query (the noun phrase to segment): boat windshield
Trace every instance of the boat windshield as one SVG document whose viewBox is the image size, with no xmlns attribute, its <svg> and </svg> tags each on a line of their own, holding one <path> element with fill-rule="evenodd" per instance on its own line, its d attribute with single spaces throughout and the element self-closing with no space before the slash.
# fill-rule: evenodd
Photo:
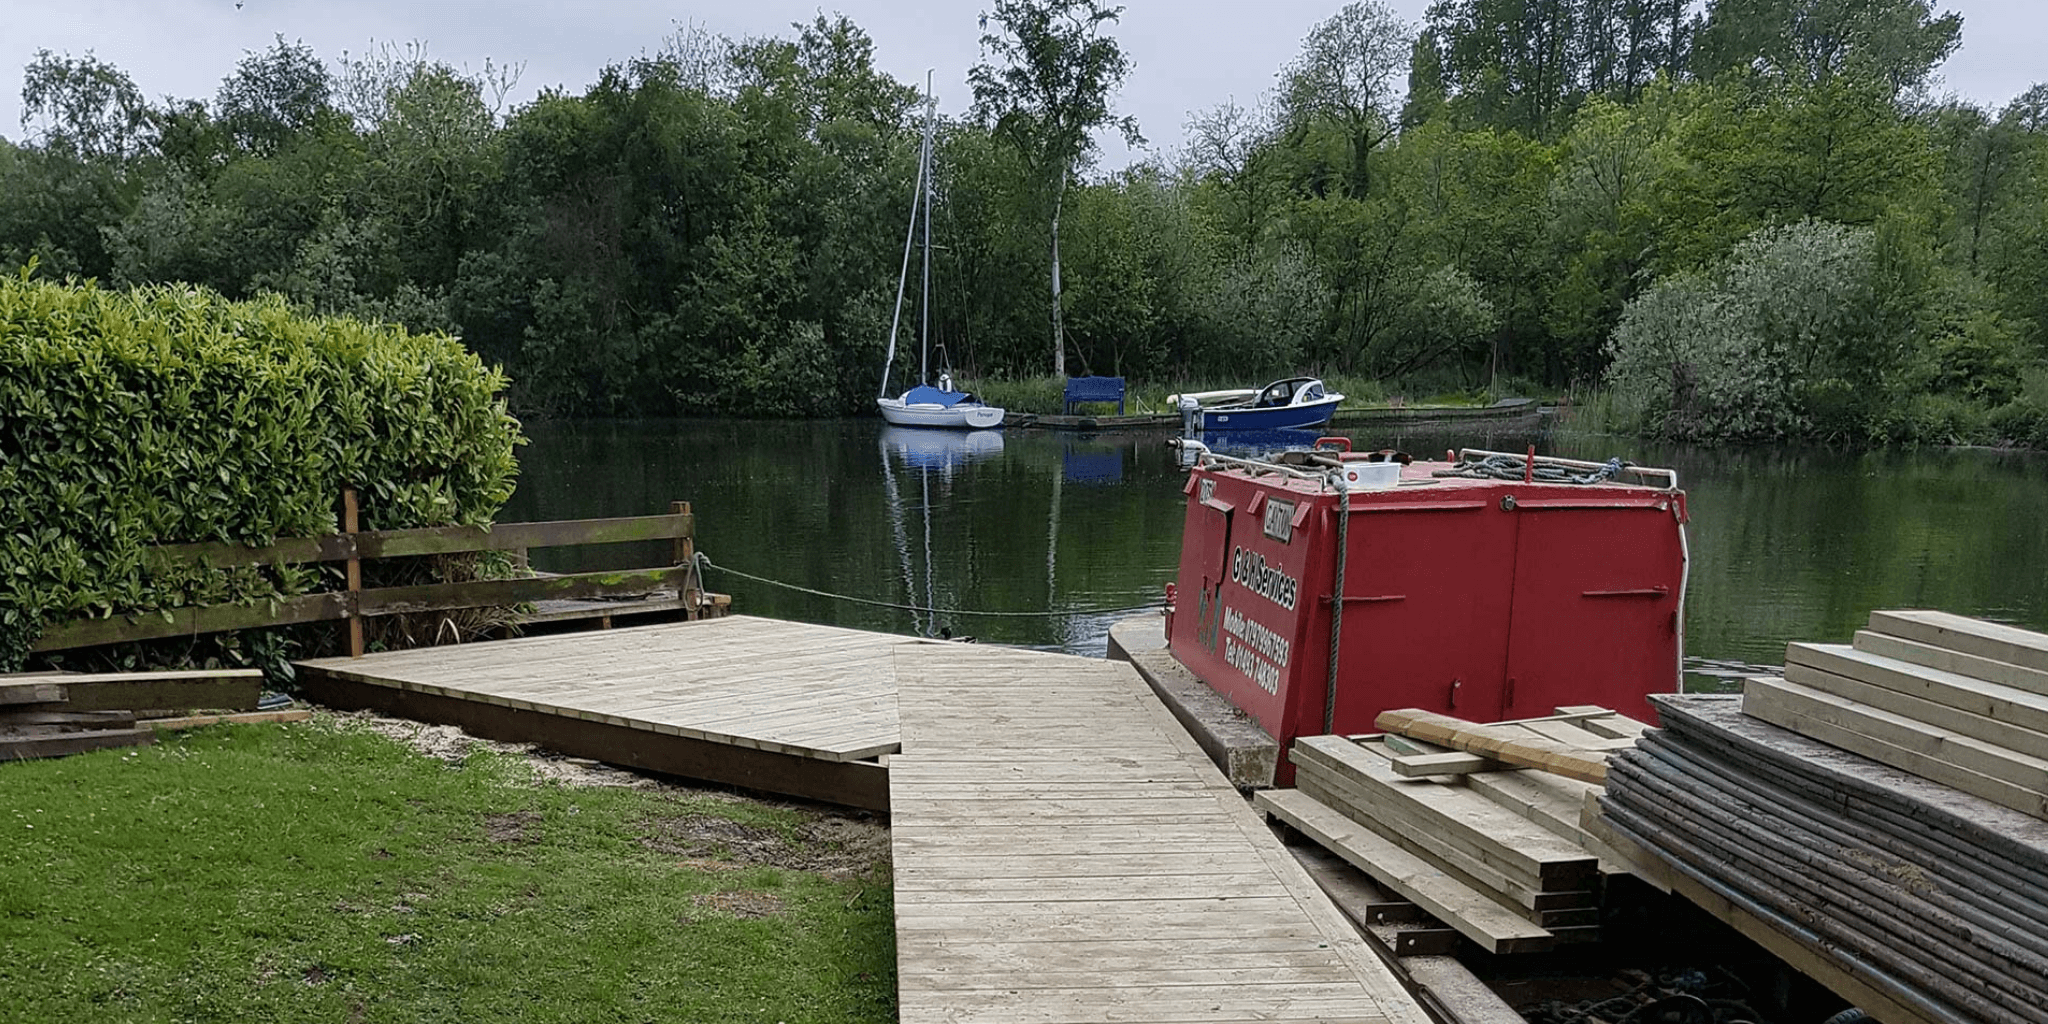
<svg viewBox="0 0 2048 1024">
<path fill-rule="evenodd" d="M 1321 382 L 1311 381 L 1302 387 L 1297 397 L 1301 402 L 1307 402 L 1321 400 L 1326 396 Z"/>
</svg>

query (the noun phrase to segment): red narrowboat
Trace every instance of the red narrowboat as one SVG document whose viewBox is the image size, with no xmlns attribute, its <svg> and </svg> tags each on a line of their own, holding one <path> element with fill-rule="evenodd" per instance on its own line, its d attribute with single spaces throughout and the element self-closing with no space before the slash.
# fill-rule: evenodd
<svg viewBox="0 0 2048 1024">
<path fill-rule="evenodd" d="M 1563 705 L 1599 705 L 1654 723 L 1647 696 L 1679 689 L 1688 560 L 1685 498 L 1674 471 L 1467 449 L 1432 463 L 1384 453 L 1351 453 L 1340 437 L 1311 451 L 1254 459 L 1216 454 L 1191 441 L 1183 549 L 1167 619 L 1168 646 L 1177 659 L 1269 733 L 1283 751 L 1275 781 L 1291 785 L 1293 772 L 1284 755 L 1298 735 L 1370 733 L 1383 710 L 1415 706 L 1481 722 L 1540 717 Z"/>
</svg>

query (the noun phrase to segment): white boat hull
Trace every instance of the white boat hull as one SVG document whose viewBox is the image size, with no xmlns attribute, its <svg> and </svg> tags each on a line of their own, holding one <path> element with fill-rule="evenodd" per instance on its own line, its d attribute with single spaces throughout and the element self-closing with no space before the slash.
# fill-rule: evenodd
<svg viewBox="0 0 2048 1024">
<path fill-rule="evenodd" d="M 877 399 L 879 413 L 887 422 L 896 426 L 976 430 L 1000 427 L 1004 416 L 1004 409 L 977 403 L 962 402 L 948 407 L 934 403 L 906 403 L 899 399 Z"/>
</svg>

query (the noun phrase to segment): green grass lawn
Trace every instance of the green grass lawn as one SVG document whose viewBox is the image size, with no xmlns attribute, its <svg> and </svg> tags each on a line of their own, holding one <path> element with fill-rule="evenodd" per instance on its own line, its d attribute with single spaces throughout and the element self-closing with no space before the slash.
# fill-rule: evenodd
<svg viewBox="0 0 2048 1024">
<path fill-rule="evenodd" d="M 158 747 L 0 765 L 0 1021 L 304 1021 L 309 1022 L 642 1021 L 857 1022 L 895 1019 L 893 926 L 885 850 L 871 825 L 699 791 L 570 786 L 538 778 L 524 756 L 478 751 L 449 762 L 324 716 L 302 725 L 220 727 L 166 738 Z"/>
</svg>

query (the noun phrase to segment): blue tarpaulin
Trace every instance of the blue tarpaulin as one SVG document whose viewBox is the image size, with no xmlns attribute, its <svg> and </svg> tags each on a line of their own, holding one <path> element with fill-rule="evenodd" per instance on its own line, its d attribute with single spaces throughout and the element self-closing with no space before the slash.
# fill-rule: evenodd
<svg viewBox="0 0 2048 1024">
<path fill-rule="evenodd" d="M 948 391 L 925 385 L 920 385 L 909 390 L 901 397 L 904 404 L 934 404 L 949 408 L 969 398 L 968 394 L 955 391 Z"/>
</svg>

